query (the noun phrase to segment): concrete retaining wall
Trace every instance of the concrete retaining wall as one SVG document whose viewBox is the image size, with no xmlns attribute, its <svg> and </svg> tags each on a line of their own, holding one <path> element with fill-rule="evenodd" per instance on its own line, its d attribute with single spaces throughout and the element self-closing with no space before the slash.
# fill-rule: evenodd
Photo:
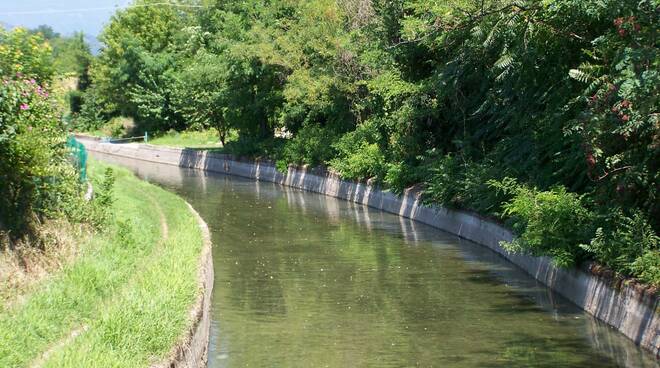
<svg viewBox="0 0 660 368">
<path fill-rule="evenodd" d="M 511 231 L 493 222 L 473 214 L 421 204 L 419 191 L 409 190 L 399 196 L 378 189 L 367 184 L 341 180 L 338 176 L 325 170 L 290 167 L 287 173 L 279 173 L 271 162 L 236 159 L 232 156 L 196 150 L 170 148 L 140 144 L 121 145 L 105 143 L 80 137 L 88 150 L 123 157 L 251 178 L 271 182 L 324 194 L 359 203 L 419 221 L 488 247 L 509 260 L 546 285 L 596 317 L 612 326 L 641 346 L 660 356 L 660 321 L 658 297 L 653 290 L 646 289 L 634 283 L 627 283 L 586 270 L 578 269 L 565 270 L 554 267 L 548 258 L 511 254 L 507 252 L 499 245 L 501 241 L 510 241 L 514 238 Z"/>
<path fill-rule="evenodd" d="M 202 232 L 203 245 L 198 274 L 198 283 L 199 293 L 195 302 L 190 311 L 190 317 L 191 323 L 177 343 L 172 349 L 165 360 L 151 367 L 156 368 L 197 368 L 206 367 L 208 359 L 208 350 L 210 327 L 210 315 L 211 297 L 214 280 L 211 237 L 206 223 L 190 204 L 187 204 L 197 221 Z"/>
</svg>

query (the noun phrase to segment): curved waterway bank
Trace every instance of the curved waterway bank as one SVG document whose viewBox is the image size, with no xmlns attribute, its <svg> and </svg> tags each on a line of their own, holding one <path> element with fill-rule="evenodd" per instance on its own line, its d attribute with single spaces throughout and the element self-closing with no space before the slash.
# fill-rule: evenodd
<svg viewBox="0 0 660 368">
<path fill-rule="evenodd" d="M 162 367 L 205 367 L 209 330 L 208 326 L 212 280 L 212 260 L 210 239 L 204 236 L 204 222 L 180 196 L 139 179 L 129 170 L 94 161 L 89 161 L 89 179 L 96 184 L 106 182 L 108 169 L 113 169 L 113 183 L 112 199 L 105 211 L 111 216 L 100 230 L 85 225 L 80 231 L 72 231 L 74 224 L 63 229 L 72 242 L 68 244 L 76 254 L 16 298 L 0 300 L 0 368 L 39 367 L 75 368 L 82 367 L 146 367 L 162 360 Z M 48 255 L 58 251 L 57 247 L 49 247 L 43 254 Z"/>
<path fill-rule="evenodd" d="M 417 222 L 360 205 L 275 184 L 102 155 L 96 156 L 128 166 L 144 178 L 173 190 L 188 200 L 209 223 L 214 243 L 215 286 L 212 303 L 211 341 L 209 348 L 209 367 L 274 366 L 343 366 L 540 367 L 658 367 L 656 360 L 622 335 L 553 292 L 489 249 Z"/>
<path fill-rule="evenodd" d="M 139 160 L 238 176 L 284 185 L 347 200 L 412 219 L 459 236 L 485 246 L 504 257 L 542 283 L 571 301 L 600 320 L 610 325 L 660 359 L 660 313 L 657 313 L 660 301 L 656 290 L 633 282 L 612 277 L 598 267 L 587 269 L 563 269 L 555 267 L 549 258 L 508 253 L 500 245 L 500 241 L 510 241 L 515 237 L 509 229 L 477 215 L 436 206 L 428 206 L 421 202 L 420 192 L 411 189 L 399 196 L 364 183 L 344 181 L 335 174 L 322 169 L 290 166 L 285 174 L 277 171 L 273 163 L 261 160 L 238 159 L 234 156 L 201 150 L 163 147 L 140 144 L 117 145 L 100 142 L 98 138 L 81 136 L 88 149 L 120 157 L 135 158 Z"/>
</svg>

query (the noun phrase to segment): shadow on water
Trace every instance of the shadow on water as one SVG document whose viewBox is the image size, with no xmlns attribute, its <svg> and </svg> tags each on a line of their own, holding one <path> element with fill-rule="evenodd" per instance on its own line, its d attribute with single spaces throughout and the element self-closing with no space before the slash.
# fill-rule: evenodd
<svg viewBox="0 0 660 368">
<path fill-rule="evenodd" d="M 623 336 L 548 289 L 489 249 L 413 221 L 356 204 L 273 184 L 105 156 L 100 158 L 129 167 L 141 177 L 175 191 L 187 199 L 205 218 L 213 234 L 215 278 L 212 332 L 209 354 L 210 367 L 276 366 L 297 367 L 323 366 L 334 367 L 359 366 L 398 367 L 405 366 L 478 367 L 658 367 L 657 361 Z"/>
</svg>

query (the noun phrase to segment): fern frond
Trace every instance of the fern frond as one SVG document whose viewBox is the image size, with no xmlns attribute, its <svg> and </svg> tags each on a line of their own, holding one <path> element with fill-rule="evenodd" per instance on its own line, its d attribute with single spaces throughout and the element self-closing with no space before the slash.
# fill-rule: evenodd
<svg viewBox="0 0 660 368">
<path fill-rule="evenodd" d="M 500 25 L 503 19 L 499 19 L 493 26 L 483 44 L 484 47 L 487 47 L 492 46 L 500 32 Z"/>
<path fill-rule="evenodd" d="M 484 31 L 483 29 L 479 24 L 472 29 L 472 36 L 478 39 L 480 39 L 483 37 L 484 33 Z"/>
<path fill-rule="evenodd" d="M 519 22 L 520 18 L 521 18 L 519 13 L 514 13 L 509 19 L 507 22 L 507 26 L 509 27 L 513 27 L 514 26 Z"/>
<path fill-rule="evenodd" d="M 587 88 L 585 92 L 588 94 L 592 94 L 593 93 L 604 84 L 607 82 L 608 78 L 609 77 L 605 75 L 594 79 Z"/>
<path fill-rule="evenodd" d="M 508 69 L 512 64 L 514 59 L 513 58 L 508 52 L 505 52 L 498 60 L 494 65 L 496 68 L 501 69 Z"/>
<path fill-rule="evenodd" d="M 587 73 L 581 70 L 577 69 L 573 69 L 569 70 L 569 75 L 570 77 L 579 81 L 583 83 L 587 83 L 593 79 L 593 77 Z"/>
<path fill-rule="evenodd" d="M 601 74 L 603 70 L 604 69 L 602 65 L 599 64 L 583 63 L 577 68 L 580 70 L 591 75 L 594 75 Z"/>
<path fill-rule="evenodd" d="M 500 82 L 505 79 L 505 78 L 511 74 L 511 68 L 506 68 L 497 76 L 495 80 L 498 82 Z"/>
</svg>

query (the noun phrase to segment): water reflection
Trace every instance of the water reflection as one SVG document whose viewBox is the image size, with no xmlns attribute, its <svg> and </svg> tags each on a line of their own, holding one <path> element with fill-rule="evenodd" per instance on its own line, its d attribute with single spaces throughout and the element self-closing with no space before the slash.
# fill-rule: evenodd
<svg viewBox="0 0 660 368">
<path fill-rule="evenodd" d="M 207 221 L 213 234 L 215 278 L 212 332 L 209 367 L 384 367 L 657 367 L 656 360 L 633 345 L 630 341 L 547 289 L 489 250 L 451 235 L 403 218 L 339 200 L 271 184 L 153 164 L 120 161 L 142 176 L 173 190 L 187 198 Z"/>
</svg>

